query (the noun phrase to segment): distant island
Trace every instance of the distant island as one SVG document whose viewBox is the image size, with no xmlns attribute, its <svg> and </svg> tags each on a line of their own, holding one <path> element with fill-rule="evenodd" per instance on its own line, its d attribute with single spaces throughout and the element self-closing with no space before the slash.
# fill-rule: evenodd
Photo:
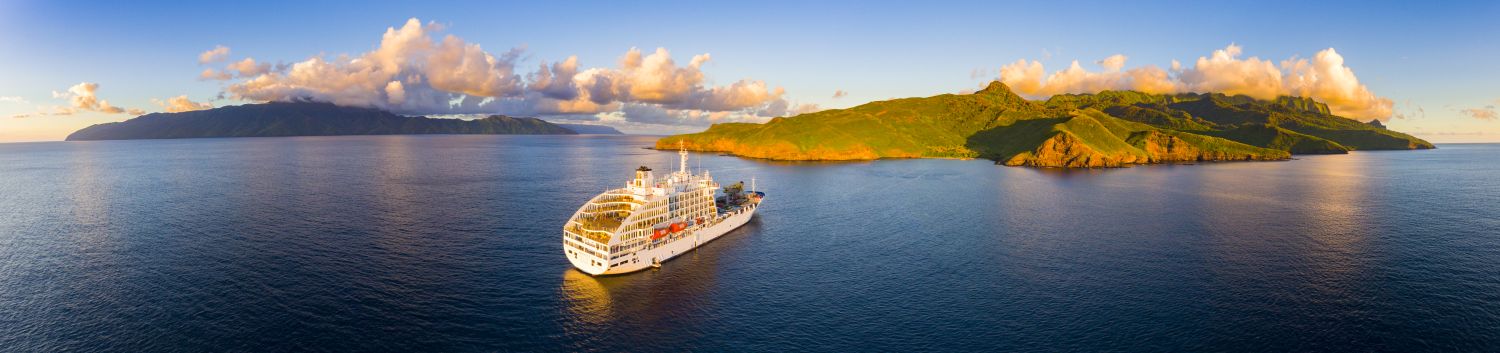
<svg viewBox="0 0 1500 353">
<path fill-rule="evenodd" d="M 995 82 L 974 94 L 953 94 L 873 102 L 853 107 L 772 119 L 766 123 L 716 123 L 704 132 L 665 137 L 657 141 L 656 149 L 676 149 L 680 142 L 689 150 L 723 152 L 748 157 L 782 160 L 864 160 L 886 158 L 989 158 L 1003 165 L 1049 167 L 1118 167 L 1139 164 L 1207 161 L 1286 160 L 1293 154 L 1345 153 L 1354 150 L 1431 149 L 1433 144 L 1409 135 L 1385 129 L 1377 120 L 1367 123 L 1332 115 L 1327 106 L 1307 98 L 1284 97 L 1271 101 L 1219 94 L 1149 94 L 1132 91 L 1106 91 L 1096 94 L 1068 94 L 1054 96 L 1045 101 L 1029 101 L 1015 94 L 1003 83 Z"/>
<path fill-rule="evenodd" d="M 558 123 L 552 123 L 554 124 L 568 129 L 580 134 L 614 135 L 623 135 L 622 132 L 612 127 L 603 125 L 576 124 Z"/>
<path fill-rule="evenodd" d="M 231 137 L 310 136 L 352 135 L 431 134 L 620 134 L 617 130 L 606 126 L 569 124 L 565 125 L 555 124 L 540 119 L 497 115 L 472 120 L 450 119 L 404 116 L 377 109 L 341 106 L 328 103 L 302 102 L 273 102 L 258 104 L 250 104 L 187 112 L 147 114 L 121 122 L 97 124 L 79 130 L 66 137 L 67 141 Z"/>
</svg>

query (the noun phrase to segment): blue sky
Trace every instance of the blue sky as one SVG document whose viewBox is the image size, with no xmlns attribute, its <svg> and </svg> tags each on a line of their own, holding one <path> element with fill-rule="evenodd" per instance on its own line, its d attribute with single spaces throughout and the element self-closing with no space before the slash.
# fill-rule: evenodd
<svg viewBox="0 0 1500 353">
<path fill-rule="evenodd" d="M 316 55 L 359 54 L 375 50 L 388 27 L 400 28 L 410 17 L 443 25 L 434 38 L 452 35 L 497 55 L 517 46 L 526 48 L 514 65 L 521 76 L 541 65 L 576 56 L 580 67 L 614 68 L 631 47 L 647 53 L 665 47 L 678 67 L 704 52 L 713 57 L 701 67 L 704 87 L 720 87 L 747 79 L 785 90 L 778 98 L 795 105 L 841 108 L 882 99 L 961 92 L 996 78 L 1000 67 L 1022 59 L 1041 61 L 1050 74 L 1077 59 L 1086 70 L 1102 70 L 1096 61 L 1118 53 L 1129 57 L 1126 67 L 1149 65 L 1167 68 L 1173 59 L 1187 63 L 1236 43 L 1245 56 L 1277 61 L 1309 57 L 1333 47 L 1371 93 L 1394 102 L 1388 126 L 1436 141 L 1500 141 L 1500 119 L 1480 119 L 1500 103 L 1500 69 L 1494 60 L 1500 52 L 1500 3 L 1490 2 L 1234 2 L 1075 2 L 1067 3 L 933 2 L 911 3 L 841 2 L 772 2 L 713 4 L 694 2 L 619 3 L 615 2 L 422 3 L 256 2 L 251 3 L 135 2 L 53 2 L 0 0 L 0 96 L 13 98 L 0 103 L 0 141 L 57 140 L 74 130 L 94 123 L 125 120 L 131 115 L 85 111 L 65 116 L 34 116 L 39 109 L 70 104 L 52 94 L 83 82 L 98 83 L 97 96 L 116 106 L 161 112 L 150 100 L 181 96 L 215 105 L 240 104 L 237 100 L 212 100 L 235 81 L 199 80 L 200 71 L 224 64 L 200 65 L 198 54 L 221 44 L 231 48 L 230 61 L 252 56 L 259 62 L 294 63 Z M 632 125 L 633 129 L 696 129 L 707 121 L 699 119 L 674 128 L 668 120 L 653 120 L 654 125 Z"/>
</svg>

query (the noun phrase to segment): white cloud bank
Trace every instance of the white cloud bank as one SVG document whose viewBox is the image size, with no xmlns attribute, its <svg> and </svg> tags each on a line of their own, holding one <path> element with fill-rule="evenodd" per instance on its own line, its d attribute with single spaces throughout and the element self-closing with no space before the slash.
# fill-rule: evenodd
<svg viewBox="0 0 1500 353">
<path fill-rule="evenodd" d="M 524 50 L 517 47 L 497 54 L 450 34 L 437 39 L 442 26 L 412 18 L 399 28 L 388 28 L 375 50 L 357 55 L 317 56 L 295 63 L 274 66 L 247 58 L 227 65 L 221 70 L 207 69 L 200 74 L 201 79 L 232 80 L 225 89 L 232 98 L 255 101 L 281 101 L 314 100 L 344 105 L 374 107 L 405 114 L 467 114 L 562 115 L 603 120 L 622 119 L 628 121 L 667 124 L 704 124 L 713 122 L 757 120 L 815 108 L 808 106 L 791 107 L 783 98 L 784 89 L 768 87 L 763 81 L 745 79 L 717 87 L 709 84 L 701 67 L 711 59 L 709 54 L 694 55 L 685 65 L 679 65 L 664 47 L 647 53 L 633 47 L 620 58 L 616 67 L 582 68 L 576 55 L 554 63 L 543 62 L 533 72 L 521 73 L 515 68 Z"/>
<path fill-rule="evenodd" d="M 1104 70 L 1092 71 L 1082 68 L 1075 59 L 1068 68 L 1048 74 L 1039 61 L 1020 60 L 1000 67 L 1000 80 L 1021 94 L 1033 98 L 1043 98 L 1062 93 L 1095 93 L 1105 90 L 1135 90 L 1150 93 L 1207 92 L 1245 95 L 1261 99 L 1273 99 L 1279 96 L 1295 96 L 1308 97 L 1328 105 L 1333 114 L 1356 119 L 1388 119 L 1393 113 L 1393 101 L 1376 95 L 1358 80 L 1341 55 L 1331 48 L 1317 52 L 1312 58 L 1291 58 L 1277 63 L 1255 57 L 1241 58 L 1242 48 L 1232 44 L 1223 49 L 1215 50 L 1209 57 L 1199 57 L 1190 67 L 1174 60 L 1169 70 L 1150 65 L 1125 69 L 1126 56 L 1117 54 L 1096 62 Z"/>
</svg>

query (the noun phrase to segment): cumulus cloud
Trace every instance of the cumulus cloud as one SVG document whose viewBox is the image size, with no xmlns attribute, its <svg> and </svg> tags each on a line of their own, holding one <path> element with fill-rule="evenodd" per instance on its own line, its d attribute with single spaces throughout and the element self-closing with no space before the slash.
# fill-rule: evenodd
<svg viewBox="0 0 1500 353">
<path fill-rule="evenodd" d="M 145 110 L 115 106 L 108 101 L 98 97 L 97 92 L 100 86 L 98 83 L 86 82 L 81 82 L 62 91 L 52 91 L 53 98 L 65 100 L 68 104 L 60 106 L 37 107 L 36 113 L 16 114 L 11 116 L 15 118 L 23 118 L 41 116 L 67 116 L 82 112 L 96 112 L 108 114 L 123 114 L 140 115 L 145 114 Z M 25 103 L 25 99 L 18 99 L 13 101 Z"/>
<path fill-rule="evenodd" d="M 165 111 L 171 113 L 210 109 L 214 107 L 211 103 L 203 102 L 195 102 L 191 100 L 185 95 L 169 98 L 165 100 L 156 99 L 152 99 L 153 104 L 160 106 Z"/>
<path fill-rule="evenodd" d="M 649 54 L 644 54 L 640 49 L 632 48 L 621 57 L 617 68 L 592 68 L 579 73 L 572 78 L 579 89 L 579 96 L 599 105 L 615 103 L 633 103 L 656 104 L 673 110 L 702 110 L 714 112 L 733 111 L 757 108 L 780 99 L 784 92 L 782 88 L 770 88 L 764 81 L 750 80 L 740 80 L 725 86 L 705 86 L 705 75 L 701 70 L 702 65 L 712 59 L 709 54 L 694 55 L 686 65 L 679 67 L 666 48 L 659 48 Z"/>
<path fill-rule="evenodd" d="M 442 28 L 435 24 L 423 25 L 418 19 L 411 19 L 399 28 L 388 28 L 374 51 L 355 56 L 343 55 L 332 57 L 315 56 L 277 70 L 247 59 L 224 69 L 238 73 L 242 80 L 227 87 L 228 93 L 235 98 L 260 101 L 284 101 L 308 99 L 344 105 L 376 107 L 404 113 L 462 113 L 461 108 L 471 108 L 475 114 L 493 102 L 487 99 L 516 96 L 521 93 L 522 79 L 512 69 L 520 51 L 514 50 L 498 56 L 485 51 L 479 46 L 450 35 L 438 41 L 431 36 Z"/>
<path fill-rule="evenodd" d="M 387 97 L 387 104 L 398 105 L 405 101 L 405 92 L 404 85 L 399 81 L 389 81 L 384 89 Z"/>
<path fill-rule="evenodd" d="M 1095 62 L 1104 70 L 1092 71 L 1083 68 L 1076 60 L 1066 69 L 1049 74 L 1039 61 L 1020 60 L 1000 67 L 1000 80 L 1022 94 L 1036 99 L 1064 93 L 1094 93 L 1105 90 L 1136 90 L 1151 93 L 1208 92 L 1245 95 L 1261 99 L 1273 99 L 1279 96 L 1293 96 L 1308 97 L 1328 105 L 1333 114 L 1358 119 L 1387 119 L 1393 115 L 1393 101 L 1376 95 L 1358 80 L 1341 55 L 1331 48 L 1317 52 L 1312 58 L 1293 58 L 1277 62 L 1256 57 L 1242 58 L 1242 47 L 1232 44 L 1205 57 L 1200 57 L 1189 66 L 1174 60 L 1168 70 L 1151 65 L 1124 69 L 1128 57 L 1117 54 Z"/>
<path fill-rule="evenodd" d="M 1315 54 L 1311 61 L 1304 59 L 1292 59 L 1281 62 L 1281 67 L 1288 72 L 1284 78 L 1289 95 L 1307 97 L 1327 104 L 1334 114 L 1353 118 L 1370 118 L 1387 119 L 1392 115 L 1393 101 L 1376 95 L 1359 82 L 1352 69 L 1345 65 L 1344 58 L 1331 47 Z"/>
<path fill-rule="evenodd" d="M 139 115 L 145 113 L 138 109 L 131 109 L 114 106 L 106 100 L 98 98 L 96 94 L 99 87 L 98 83 L 83 82 L 73 86 L 62 92 L 53 91 L 54 98 L 67 99 L 70 105 L 64 107 L 57 107 L 51 115 L 70 115 L 79 111 L 89 111 L 113 114 L 127 113 Z"/>
<path fill-rule="evenodd" d="M 1106 71 L 1112 72 L 1119 71 L 1124 67 L 1127 57 L 1121 54 L 1116 54 L 1105 58 L 1095 63 L 1105 68 Z"/>
<path fill-rule="evenodd" d="M 218 45 L 214 48 L 203 52 L 199 54 L 199 64 L 206 64 L 224 61 L 228 57 L 230 50 L 228 47 L 222 45 Z"/>
<path fill-rule="evenodd" d="M 824 110 L 823 108 L 816 104 L 812 104 L 799 104 L 789 109 L 788 114 L 781 114 L 769 115 L 772 116 L 776 116 L 787 115 L 792 116 L 816 112 Z"/>
<path fill-rule="evenodd" d="M 579 96 L 578 85 L 574 79 L 578 73 L 578 61 L 576 56 L 570 56 L 566 60 L 553 64 L 549 67 L 546 63 L 542 63 L 537 71 L 527 75 L 531 90 L 538 93 L 547 98 L 563 100 L 572 100 Z"/>
<path fill-rule="evenodd" d="M 690 109 L 714 111 L 727 111 L 748 109 L 756 107 L 780 98 L 785 93 L 783 88 L 770 88 L 762 81 L 741 80 L 729 85 L 706 88 L 696 88 L 685 96 L 674 101 L 661 102 L 661 104 L 682 109 Z"/>
<path fill-rule="evenodd" d="M 834 93 L 832 98 L 836 99 L 841 98 L 847 96 L 847 92 L 843 90 L 836 90 Z"/>
<path fill-rule="evenodd" d="M 229 64 L 225 69 L 224 73 L 227 73 L 231 71 L 235 72 L 240 77 L 251 77 L 261 75 L 270 72 L 271 68 L 271 65 L 267 63 L 258 63 L 252 58 L 244 58 L 246 59 Z"/>
<path fill-rule="evenodd" d="M 649 53 L 633 48 L 627 51 L 613 68 L 583 68 L 575 55 L 553 63 L 542 62 L 534 71 L 524 74 L 515 69 L 525 50 L 517 47 L 497 54 L 450 34 L 437 39 L 442 26 L 423 23 L 414 17 L 398 28 L 388 27 L 375 50 L 357 55 L 317 56 L 287 65 L 271 66 L 248 58 L 217 70 L 204 70 L 199 78 L 223 79 L 231 73 L 234 80 L 225 90 L 232 98 L 256 101 L 314 100 L 344 105 L 373 107 L 406 114 L 456 114 L 499 113 L 515 115 L 556 115 L 585 116 L 607 113 L 653 121 L 668 117 L 688 122 L 717 120 L 713 117 L 754 116 L 775 104 L 785 105 L 783 88 L 771 88 L 763 81 L 745 79 L 719 86 L 711 85 L 701 67 L 711 59 L 709 54 L 694 55 L 684 66 L 677 63 L 667 49 L 659 48 Z"/>
<path fill-rule="evenodd" d="M 1159 68 L 1147 66 L 1120 71 L 1118 66 L 1114 70 L 1099 72 L 1092 72 L 1085 69 L 1075 59 L 1068 68 L 1048 75 L 1042 63 L 1035 61 L 1020 60 L 1004 66 L 1000 70 L 1001 80 L 1021 94 L 1038 98 L 1065 93 L 1094 93 L 1105 90 L 1119 90 L 1132 89 L 1150 93 L 1170 93 L 1178 90 L 1177 84 L 1170 80 L 1167 72 Z M 1119 65 L 1123 66 L 1123 56 L 1113 56 L 1120 58 Z"/>
</svg>

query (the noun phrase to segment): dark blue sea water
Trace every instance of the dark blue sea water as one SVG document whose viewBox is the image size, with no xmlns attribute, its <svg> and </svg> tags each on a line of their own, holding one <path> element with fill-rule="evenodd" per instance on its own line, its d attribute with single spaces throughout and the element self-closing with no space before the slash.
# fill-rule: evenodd
<svg viewBox="0 0 1500 353">
<path fill-rule="evenodd" d="M 598 192 L 623 184 L 637 165 L 673 169 L 676 153 L 645 150 L 652 137 L 557 136 L 365 136 L 0 144 L 0 351 L 835 351 L 1500 351 L 1500 145 L 1443 145 L 1437 150 L 1302 157 L 1296 161 L 1163 166 L 1073 171 L 1004 167 L 982 160 L 893 160 L 852 163 L 784 163 L 694 153 L 694 161 L 724 181 L 757 179 L 768 200 L 751 224 L 654 271 L 595 279 L 572 270 L 561 254 L 559 228 L 576 207 Z"/>
</svg>

